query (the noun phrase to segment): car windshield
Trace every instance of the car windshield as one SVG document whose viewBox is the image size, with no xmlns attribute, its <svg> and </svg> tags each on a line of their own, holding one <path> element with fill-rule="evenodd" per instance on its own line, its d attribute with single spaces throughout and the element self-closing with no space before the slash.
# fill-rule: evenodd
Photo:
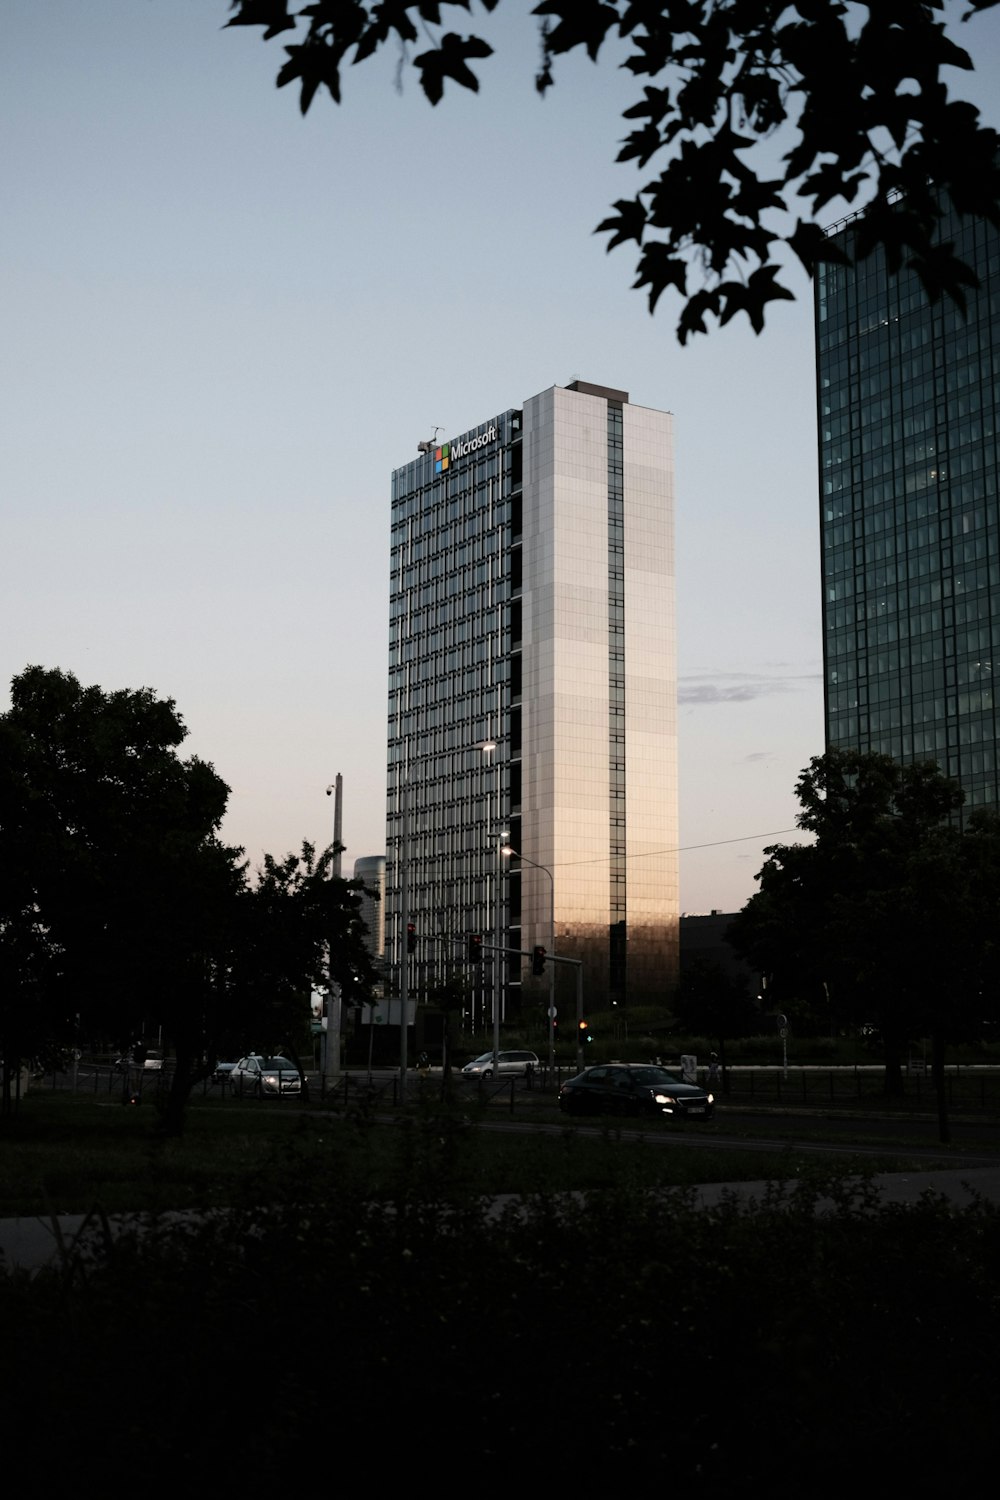
<svg viewBox="0 0 1000 1500">
<path fill-rule="evenodd" d="M 492 1062 L 493 1056 L 492 1051 L 483 1054 L 473 1060 L 477 1064 L 481 1063 Z"/>
<path fill-rule="evenodd" d="M 280 1056 L 264 1059 L 261 1064 L 262 1069 L 266 1071 L 281 1071 L 281 1070 L 297 1072 L 297 1068 L 286 1058 Z"/>
<path fill-rule="evenodd" d="M 676 1075 L 661 1067 L 653 1066 L 642 1067 L 630 1069 L 630 1075 L 636 1083 L 648 1085 L 663 1084 L 679 1084 L 684 1081 Z"/>
</svg>

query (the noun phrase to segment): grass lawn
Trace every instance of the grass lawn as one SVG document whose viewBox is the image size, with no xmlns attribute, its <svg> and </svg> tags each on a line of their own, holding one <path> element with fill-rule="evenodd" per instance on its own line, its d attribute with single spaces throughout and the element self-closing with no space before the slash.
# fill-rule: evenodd
<svg viewBox="0 0 1000 1500">
<path fill-rule="evenodd" d="M 321 1181 L 329 1172 L 373 1195 L 395 1195 L 416 1182 L 442 1195 L 524 1193 L 593 1188 L 628 1182 L 645 1187 L 685 1186 L 705 1182 L 828 1176 L 832 1165 L 794 1150 L 710 1147 L 700 1143 L 724 1130 L 719 1123 L 689 1128 L 679 1142 L 677 1127 L 652 1121 L 647 1130 L 566 1126 L 544 1134 L 477 1128 L 466 1108 L 451 1113 L 431 1101 L 417 1106 L 402 1127 L 387 1114 L 369 1121 L 285 1102 L 198 1100 L 191 1106 L 183 1139 L 163 1139 L 153 1104 L 130 1108 L 101 1097 L 49 1092 L 28 1094 L 15 1117 L 0 1124 L 0 1216 L 86 1211 L 96 1206 L 110 1212 L 203 1208 L 271 1200 L 293 1182 Z M 878 1158 L 838 1158 L 838 1172 L 912 1170 L 904 1128 L 897 1143 L 882 1144 Z M 822 1120 L 796 1120 L 795 1135 L 824 1139 Z M 775 1135 L 775 1120 L 761 1120 L 761 1136 Z M 532 1107 L 526 1119 L 540 1124 L 548 1113 Z M 510 1115 L 491 1112 L 490 1119 L 509 1126 Z M 656 1136 L 671 1135 L 670 1146 L 658 1145 Z"/>
<path fill-rule="evenodd" d="M 405 1119 L 348 1117 L 295 1102 L 194 1101 L 182 1141 L 160 1139 L 153 1103 L 133 1108 L 58 1091 L 30 1095 L 0 1130 L 0 1213 L 228 1207 L 232 1212 L 161 1218 L 116 1237 L 95 1230 L 37 1275 L 0 1275 L 0 1319 L 11 1356 L 1 1397 L 7 1424 L 26 1453 L 46 1453 L 57 1411 L 61 1452 L 86 1453 L 113 1415 L 115 1463 L 122 1474 L 211 1472 L 227 1434 L 248 1434 L 255 1486 L 287 1485 L 291 1461 L 302 1484 L 330 1484 L 330 1433 L 339 1450 L 411 1489 L 425 1454 L 448 1473 L 542 1476 L 585 1465 L 588 1478 L 683 1483 L 708 1500 L 749 1488 L 774 1500 L 846 1493 L 876 1460 L 913 1494 L 936 1492 L 960 1474 L 973 1486 L 995 1480 L 996 1349 L 1000 1338 L 1000 1209 L 987 1200 L 960 1209 L 932 1195 L 906 1210 L 837 1188 L 836 1176 L 860 1167 L 858 1157 L 726 1143 L 728 1123 L 619 1132 L 578 1125 L 530 1131 L 545 1109 L 532 1100 L 521 1123 L 499 1110 L 472 1124 L 425 1093 Z M 732 1199 L 710 1207 L 641 1187 L 805 1176 L 806 1191 L 744 1205 Z M 886 1147 L 864 1169 L 902 1169 L 915 1159 Z M 819 1117 L 795 1120 L 796 1133 L 822 1140 L 830 1125 Z M 516 1212 L 495 1212 L 495 1194 L 524 1193 Z M 833 1187 L 834 1212 L 817 1216 L 815 1197 Z M 553 1200 L 553 1190 L 591 1187 L 596 1193 Z"/>
</svg>

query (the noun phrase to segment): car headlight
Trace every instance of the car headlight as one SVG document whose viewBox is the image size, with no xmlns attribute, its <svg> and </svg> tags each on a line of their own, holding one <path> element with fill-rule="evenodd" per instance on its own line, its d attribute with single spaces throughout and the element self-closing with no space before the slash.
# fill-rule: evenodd
<svg viewBox="0 0 1000 1500">
<path fill-rule="evenodd" d="M 714 1095 L 711 1093 L 707 1093 L 707 1102 L 710 1104 L 714 1104 Z"/>
<path fill-rule="evenodd" d="M 278 1075 L 273 1074 L 263 1075 L 264 1081 L 265 1082 L 271 1085 L 276 1085 L 279 1081 Z"/>
<path fill-rule="evenodd" d="M 673 1097 L 662 1093 L 658 1093 L 654 1095 L 654 1099 L 657 1104 L 664 1105 L 673 1105 L 675 1101 Z"/>
</svg>

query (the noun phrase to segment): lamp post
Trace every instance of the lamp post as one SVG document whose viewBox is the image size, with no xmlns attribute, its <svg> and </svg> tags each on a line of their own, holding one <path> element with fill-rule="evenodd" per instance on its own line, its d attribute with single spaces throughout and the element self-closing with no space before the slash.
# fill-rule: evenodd
<svg viewBox="0 0 1000 1500">
<path fill-rule="evenodd" d="M 554 894 L 554 876 L 550 869 L 530 859 L 508 845 L 500 851 L 502 855 L 516 857 L 520 862 L 540 871 L 546 875 L 549 881 L 549 928 L 550 944 L 546 957 L 555 958 Z M 548 984 L 549 992 L 548 1015 L 549 1058 L 549 1076 L 554 1078 L 555 1060 L 555 966 L 552 962 L 548 967 Z"/>
</svg>

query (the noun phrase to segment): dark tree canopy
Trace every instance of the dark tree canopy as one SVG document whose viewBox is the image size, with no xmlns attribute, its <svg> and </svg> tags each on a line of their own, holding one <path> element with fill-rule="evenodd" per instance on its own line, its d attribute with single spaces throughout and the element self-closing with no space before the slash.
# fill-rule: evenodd
<svg viewBox="0 0 1000 1500">
<path fill-rule="evenodd" d="M 360 914 L 362 882 L 331 877 L 332 847 L 317 858 L 315 848 L 306 842 L 300 855 L 289 854 L 281 861 L 268 854 L 240 903 L 229 980 L 230 990 L 238 1000 L 242 1030 L 233 1040 L 244 1042 L 249 1035 L 275 1050 L 291 1050 L 290 1022 L 312 990 L 327 987 L 331 977 L 349 1003 L 368 1001 L 375 978 L 364 942 L 365 928 Z"/>
<path fill-rule="evenodd" d="M 970 103 L 948 97 L 943 68 L 972 69 L 972 59 L 949 31 L 946 0 L 873 0 L 865 5 L 826 0 L 544 0 L 533 8 L 540 29 L 541 65 L 535 84 L 543 94 L 556 81 L 558 57 L 581 48 L 596 63 L 606 42 L 619 38 L 629 50 L 623 66 L 643 82 L 641 95 L 625 113 L 629 130 L 617 158 L 654 171 L 634 197 L 620 199 L 597 230 L 609 234 L 608 248 L 633 241 L 638 250 L 636 287 L 646 289 L 651 312 L 668 288 L 683 299 L 677 330 L 680 341 L 743 312 L 760 333 L 769 303 L 794 297 L 783 279 L 791 250 L 810 274 L 821 260 L 844 258 L 820 227 L 846 204 L 868 207 L 854 240 L 858 258 L 883 245 L 891 271 L 910 266 L 933 301 L 945 294 L 964 304 L 964 287 L 977 284 L 972 270 L 936 239 L 943 193 L 959 211 L 1000 222 L 1000 138 Z M 266 41 L 290 32 L 277 84 L 298 84 L 303 114 L 324 86 L 339 104 L 343 65 L 356 65 L 388 45 L 416 71 L 431 104 L 440 102 L 447 81 L 478 91 L 477 66 L 493 53 L 484 37 L 443 29 L 475 9 L 474 0 L 386 0 L 368 4 L 355 0 L 231 0 L 230 26 L 261 26 Z M 966 0 L 965 22 L 999 0 Z M 761 148 L 774 138 L 786 148 L 779 165 Z M 483 11 L 496 11 L 502 0 L 478 0 Z"/>
<path fill-rule="evenodd" d="M 750 992 L 750 976 L 733 973 L 717 961 L 705 956 L 700 956 L 684 966 L 674 1006 L 674 1013 L 683 1028 L 690 1034 L 699 1033 L 719 1043 L 751 1034 L 759 1024 L 759 1015 Z"/>
<path fill-rule="evenodd" d="M 113 691 L 81 686 L 73 674 L 30 667 L 13 681 L 11 709 L 0 718 L 0 949 L 9 982 L 0 1018 L 8 1038 L 25 1055 L 71 1039 L 70 1020 L 79 1015 L 93 1033 L 123 1040 L 139 1031 L 144 1014 L 164 1016 L 187 986 L 195 955 L 207 945 L 221 906 L 243 880 L 234 856 L 217 838 L 229 790 L 210 765 L 195 757 L 183 761 L 176 752 L 187 732 L 171 700 L 159 700 L 150 689 Z"/>
<path fill-rule="evenodd" d="M 13 681 L 11 709 L 0 716 L 0 1056 L 8 1063 L 45 1056 L 85 1039 L 125 1047 L 152 1025 L 175 1055 L 167 1123 L 177 1130 L 190 1086 L 212 1069 L 223 1044 L 244 1048 L 290 1044 L 306 1032 L 311 989 L 332 975 L 351 995 L 366 993 L 372 979 L 355 885 L 328 878 L 332 850 L 317 859 L 310 845 L 280 861 L 266 855 L 262 869 L 249 879 L 242 850 L 223 843 L 218 834 L 229 790 L 210 764 L 177 754 L 187 732 L 172 700 L 161 700 L 149 689 L 111 691 L 82 686 L 71 673 L 30 666 Z"/>
<path fill-rule="evenodd" d="M 1000 951 L 1000 819 L 991 811 L 975 810 L 960 828 L 954 818 L 963 802 L 963 791 L 931 764 L 900 765 L 887 756 L 831 750 L 811 762 L 798 781 L 799 827 L 815 835 L 815 843 L 772 846 L 758 878 L 761 886 L 730 927 L 730 942 L 771 982 L 774 1001 L 784 1009 L 804 1001 L 825 1006 L 838 1022 L 876 1025 L 885 1043 L 888 1088 L 898 1088 L 900 1059 L 909 1040 L 931 1037 L 938 1071 L 946 1043 L 980 1038 L 998 1022 L 997 986 Z"/>
</svg>

